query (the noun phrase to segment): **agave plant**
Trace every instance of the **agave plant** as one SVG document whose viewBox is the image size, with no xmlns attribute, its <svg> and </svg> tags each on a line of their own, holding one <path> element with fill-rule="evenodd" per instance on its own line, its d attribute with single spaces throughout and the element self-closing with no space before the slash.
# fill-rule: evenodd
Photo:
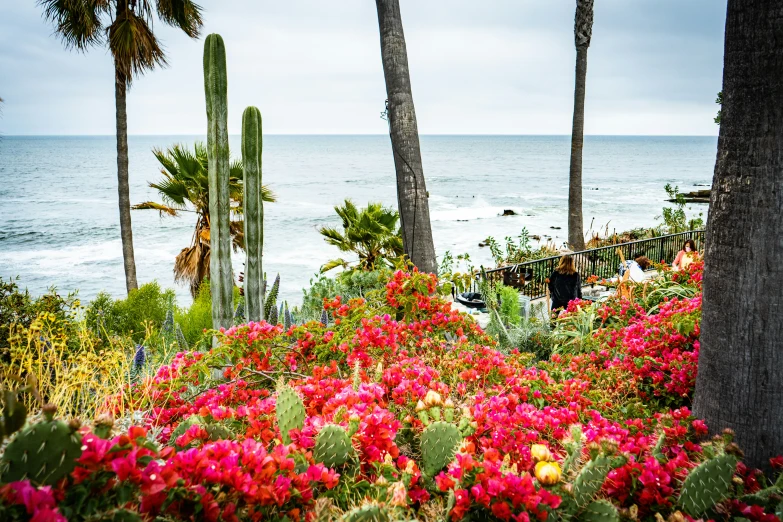
<svg viewBox="0 0 783 522">
<path fill-rule="evenodd" d="M 384 207 L 379 203 L 369 203 L 366 208 L 358 209 L 351 200 L 346 199 L 343 206 L 334 206 L 335 210 L 342 221 L 342 232 L 333 227 L 322 227 L 318 230 L 324 237 L 326 242 L 337 247 L 342 252 L 351 252 L 358 256 L 358 261 L 350 261 L 339 257 L 329 261 L 321 267 L 322 274 L 339 266 L 348 271 L 355 270 L 369 271 L 391 266 L 404 254 L 402 238 L 398 225 L 399 213 L 395 210 Z"/>
<path fill-rule="evenodd" d="M 163 202 L 148 201 L 133 206 L 132 209 L 150 209 L 159 211 L 161 216 L 179 217 L 184 212 L 195 213 L 197 217 L 191 245 L 185 248 L 176 256 L 174 268 L 175 281 L 189 283 L 191 294 L 195 297 L 203 279 L 209 275 L 210 255 L 210 225 L 209 202 L 208 165 L 207 151 L 203 143 L 196 143 L 193 150 L 184 145 L 177 144 L 167 150 L 153 149 L 153 153 L 161 165 L 162 179 L 148 185 L 158 191 Z M 241 160 L 235 160 L 231 163 L 229 185 L 232 216 L 230 228 L 234 250 L 244 248 L 242 212 L 243 186 L 243 168 Z M 262 189 L 262 197 L 265 202 L 275 202 L 275 195 L 265 185 Z"/>
</svg>

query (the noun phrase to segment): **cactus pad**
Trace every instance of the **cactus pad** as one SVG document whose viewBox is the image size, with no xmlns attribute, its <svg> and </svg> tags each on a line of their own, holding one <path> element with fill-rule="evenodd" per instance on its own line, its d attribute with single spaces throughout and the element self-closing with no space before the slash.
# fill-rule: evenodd
<svg viewBox="0 0 783 522">
<path fill-rule="evenodd" d="M 303 427 L 306 413 L 304 405 L 298 394 L 289 386 L 282 385 L 278 387 L 278 395 L 276 405 L 276 413 L 277 423 L 280 430 L 282 439 L 285 444 L 291 444 L 291 439 L 288 432 L 293 429 L 300 429 Z"/>
<path fill-rule="evenodd" d="M 579 522 L 619 522 L 619 514 L 615 506 L 606 500 L 601 499 L 592 502 L 581 512 L 577 518 Z"/>
<path fill-rule="evenodd" d="M 181 436 L 191 427 L 195 425 L 199 425 L 203 426 L 205 424 L 204 420 L 201 416 L 197 415 L 192 415 L 184 420 L 180 422 L 174 430 L 173 430 L 169 439 L 169 445 L 176 445 L 176 440 Z"/>
<path fill-rule="evenodd" d="M 3 417 L 0 421 L 0 442 L 5 437 L 9 436 L 18 431 L 25 425 L 27 411 L 24 404 L 18 401 L 15 392 L 5 391 L 3 394 L 4 398 Z"/>
<path fill-rule="evenodd" d="M 422 433 L 420 446 L 422 458 L 422 470 L 425 475 L 432 477 L 452 461 L 462 437 L 456 426 L 441 421 L 431 423 Z"/>
<path fill-rule="evenodd" d="M 346 463 L 353 454 L 354 450 L 351 444 L 351 440 L 345 429 L 336 425 L 327 425 L 317 434 L 313 455 L 315 461 L 322 463 L 327 467 L 332 468 Z"/>
<path fill-rule="evenodd" d="M 6 448 L 0 463 L 0 482 L 6 483 L 29 479 L 34 483 L 52 485 L 73 471 L 76 461 L 82 454 L 81 435 L 71 426 L 62 421 L 49 419 L 27 427 L 19 432 Z"/>
<path fill-rule="evenodd" d="M 736 468 L 737 460 L 733 455 L 722 454 L 702 463 L 691 471 L 684 481 L 678 502 L 689 515 L 696 517 L 713 507 L 727 496 L 731 483 L 733 474 Z"/>
<path fill-rule="evenodd" d="M 577 505 L 581 507 L 591 502 L 601 488 L 608 474 L 612 467 L 609 457 L 603 455 L 599 455 L 591 460 L 581 469 L 576 478 L 573 485 L 573 495 Z"/>
<path fill-rule="evenodd" d="M 663 453 L 663 449 L 665 442 L 665 433 L 661 433 L 655 445 L 652 450 L 652 454 L 655 459 L 662 463 L 666 462 L 665 461 L 665 456 Z"/>
<path fill-rule="evenodd" d="M 356 508 L 344 514 L 340 519 L 341 522 L 387 522 L 389 518 L 388 514 L 384 508 L 377 504 L 366 504 L 366 505 Z"/>
</svg>

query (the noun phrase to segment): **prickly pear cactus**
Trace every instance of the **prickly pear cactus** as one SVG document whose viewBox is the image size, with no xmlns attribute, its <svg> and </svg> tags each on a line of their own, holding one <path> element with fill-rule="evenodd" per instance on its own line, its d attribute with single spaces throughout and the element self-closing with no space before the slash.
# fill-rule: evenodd
<svg viewBox="0 0 783 522">
<path fill-rule="evenodd" d="M 345 513 L 340 519 L 341 522 L 386 522 L 389 520 L 389 516 L 385 508 L 379 504 L 369 503 Z"/>
<path fill-rule="evenodd" d="M 580 426 L 576 425 L 571 428 L 571 434 L 572 442 L 566 443 L 565 445 L 567 452 L 567 457 L 564 459 L 562 469 L 563 474 L 565 475 L 575 468 L 582 454 L 583 445 L 582 440 L 582 431 Z"/>
<path fill-rule="evenodd" d="M 178 426 L 173 430 L 169 439 L 169 445 L 176 445 L 176 440 L 181 436 L 191 427 L 195 425 L 199 425 L 203 426 L 206 424 L 202 416 L 196 415 L 192 415 L 184 420 L 180 422 Z"/>
<path fill-rule="evenodd" d="M 453 460 L 455 454 L 462 437 L 457 427 L 449 423 L 441 421 L 431 423 L 422 433 L 420 444 L 422 463 L 422 470 L 426 476 L 433 477 L 442 469 Z"/>
<path fill-rule="evenodd" d="M 619 522 L 619 514 L 615 506 L 606 500 L 601 499 L 594 501 L 587 505 L 585 509 L 581 512 L 577 518 L 578 522 Z"/>
<path fill-rule="evenodd" d="M 290 444 L 291 440 L 289 433 L 291 429 L 300 429 L 303 427 L 306 413 L 304 405 L 300 397 L 293 389 L 288 386 L 283 385 L 278 388 L 278 395 L 276 405 L 276 416 L 282 439 L 285 444 Z"/>
<path fill-rule="evenodd" d="M 14 433 L 20 430 L 25 424 L 27 412 L 24 404 L 18 401 L 16 393 L 11 391 L 4 391 L 3 396 L 4 400 L 3 405 L 3 417 L 0 421 L 0 442 L 5 437 L 9 437 Z"/>
<path fill-rule="evenodd" d="M 731 483 L 733 474 L 736 468 L 737 460 L 733 455 L 722 454 L 704 462 L 692 470 L 685 479 L 678 502 L 689 515 L 697 517 L 713 507 L 727 496 Z"/>
<path fill-rule="evenodd" d="M 333 468 L 346 463 L 354 453 L 350 438 L 345 429 L 339 426 L 330 424 L 323 427 L 317 436 L 313 455 L 314 461 L 322 463 L 329 468 Z"/>
<path fill-rule="evenodd" d="M 665 433 L 661 433 L 656 443 L 656 444 L 652 450 L 652 455 L 657 460 L 662 463 L 665 461 L 665 456 L 663 453 L 663 448 L 665 441 Z"/>
<path fill-rule="evenodd" d="M 610 458 L 605 455 L 600 454 L 590 461 L 581 469 L 576 478 L 573 485 L 573 495 L 576 502 L 577 506 L 582 507 L 591 502 L 602 486 L 609 472 L 612 468 Z"/>
<path fill-rule="evenodd" d="M 81 435 L 77 432 L 79 426 L 54 419 L 55 407 L 49 405 L 44 408 L 44 421 L 29 426 L 19 432 L 6 448 L 0 461 L 0 483 L 6 483 L 29 479 L 34 483 L 52 485 L 73 471 L 76 461 L 82 455 Z"/>
</svg>

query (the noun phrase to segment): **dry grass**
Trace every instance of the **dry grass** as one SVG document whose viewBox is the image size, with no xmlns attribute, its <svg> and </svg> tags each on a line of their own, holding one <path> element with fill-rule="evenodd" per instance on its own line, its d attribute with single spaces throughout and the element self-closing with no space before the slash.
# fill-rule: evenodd
<svg viewBox="0 0 783 522">
<path fill-rule="evenodd" d="M 133 349 L 131 341 L 126 339 L 102 340 L 86 327 L 84 323 L 75 322 L 68 325 L 51 314 L 42 314 L 27 328 L 17 325 L 11 329 L 10 342 L 10 363 L 0 376 L 0 389 L 15 389 L 19 380 L 26 380 L 31 376 L 36 382 L 42 401 L 56 405 L 60 415 L 67 417 L 79 417 L 87 421 L 102 413 L 120 413 L 115 411 L 108 412 L 109 402 L 108 397 L 124 393 L 129 383 Z M 36 411 L 41 405 L 33 394 L 25 394 L 24 399 L 29 411 Z"/>
</svg>

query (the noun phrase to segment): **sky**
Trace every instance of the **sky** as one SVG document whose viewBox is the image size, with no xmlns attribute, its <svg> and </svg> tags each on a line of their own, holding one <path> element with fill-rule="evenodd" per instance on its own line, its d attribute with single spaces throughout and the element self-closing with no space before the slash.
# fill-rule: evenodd
<svg viewBox="0 0 783 522">
<path fill-rule="evenodd" d="M 261 108 L 265 134 L 381 134 L 388 130 L 380 115 L 386 100 L 375 5 L 371 0 L 201 0 L 205 24 L 199 41 L 158 21 L 153 28 L 165 45 L 169 66 L 135 79 L 127 98 L 129 134 L 206 134 L 206 123 L 202 65 L 203 36 L 215 32 L 223 36 L 227 51 L 229 91 L 229 133 L 240 133 L 241 113 L 248 104 Z M 573 36 L 574 2 L 567 0 L 400 0 L 419 130 L 423 134 L 571 134 L 575 53 Z M 589 48 L 584 133 L 596 135 L 717 135 L 715 95 L 721 88 L 726 0 L 596 0 L 592 42 Z M 0 97 L 5 99 L 0 118 L 0 133 L 8 135 L 98 135 L 115 133 L 113 66 L 106 48 L 95 48 L 83 54 L 65 49 L 33 0 L 5 0 L 0 21 Z"/>
</svg>

